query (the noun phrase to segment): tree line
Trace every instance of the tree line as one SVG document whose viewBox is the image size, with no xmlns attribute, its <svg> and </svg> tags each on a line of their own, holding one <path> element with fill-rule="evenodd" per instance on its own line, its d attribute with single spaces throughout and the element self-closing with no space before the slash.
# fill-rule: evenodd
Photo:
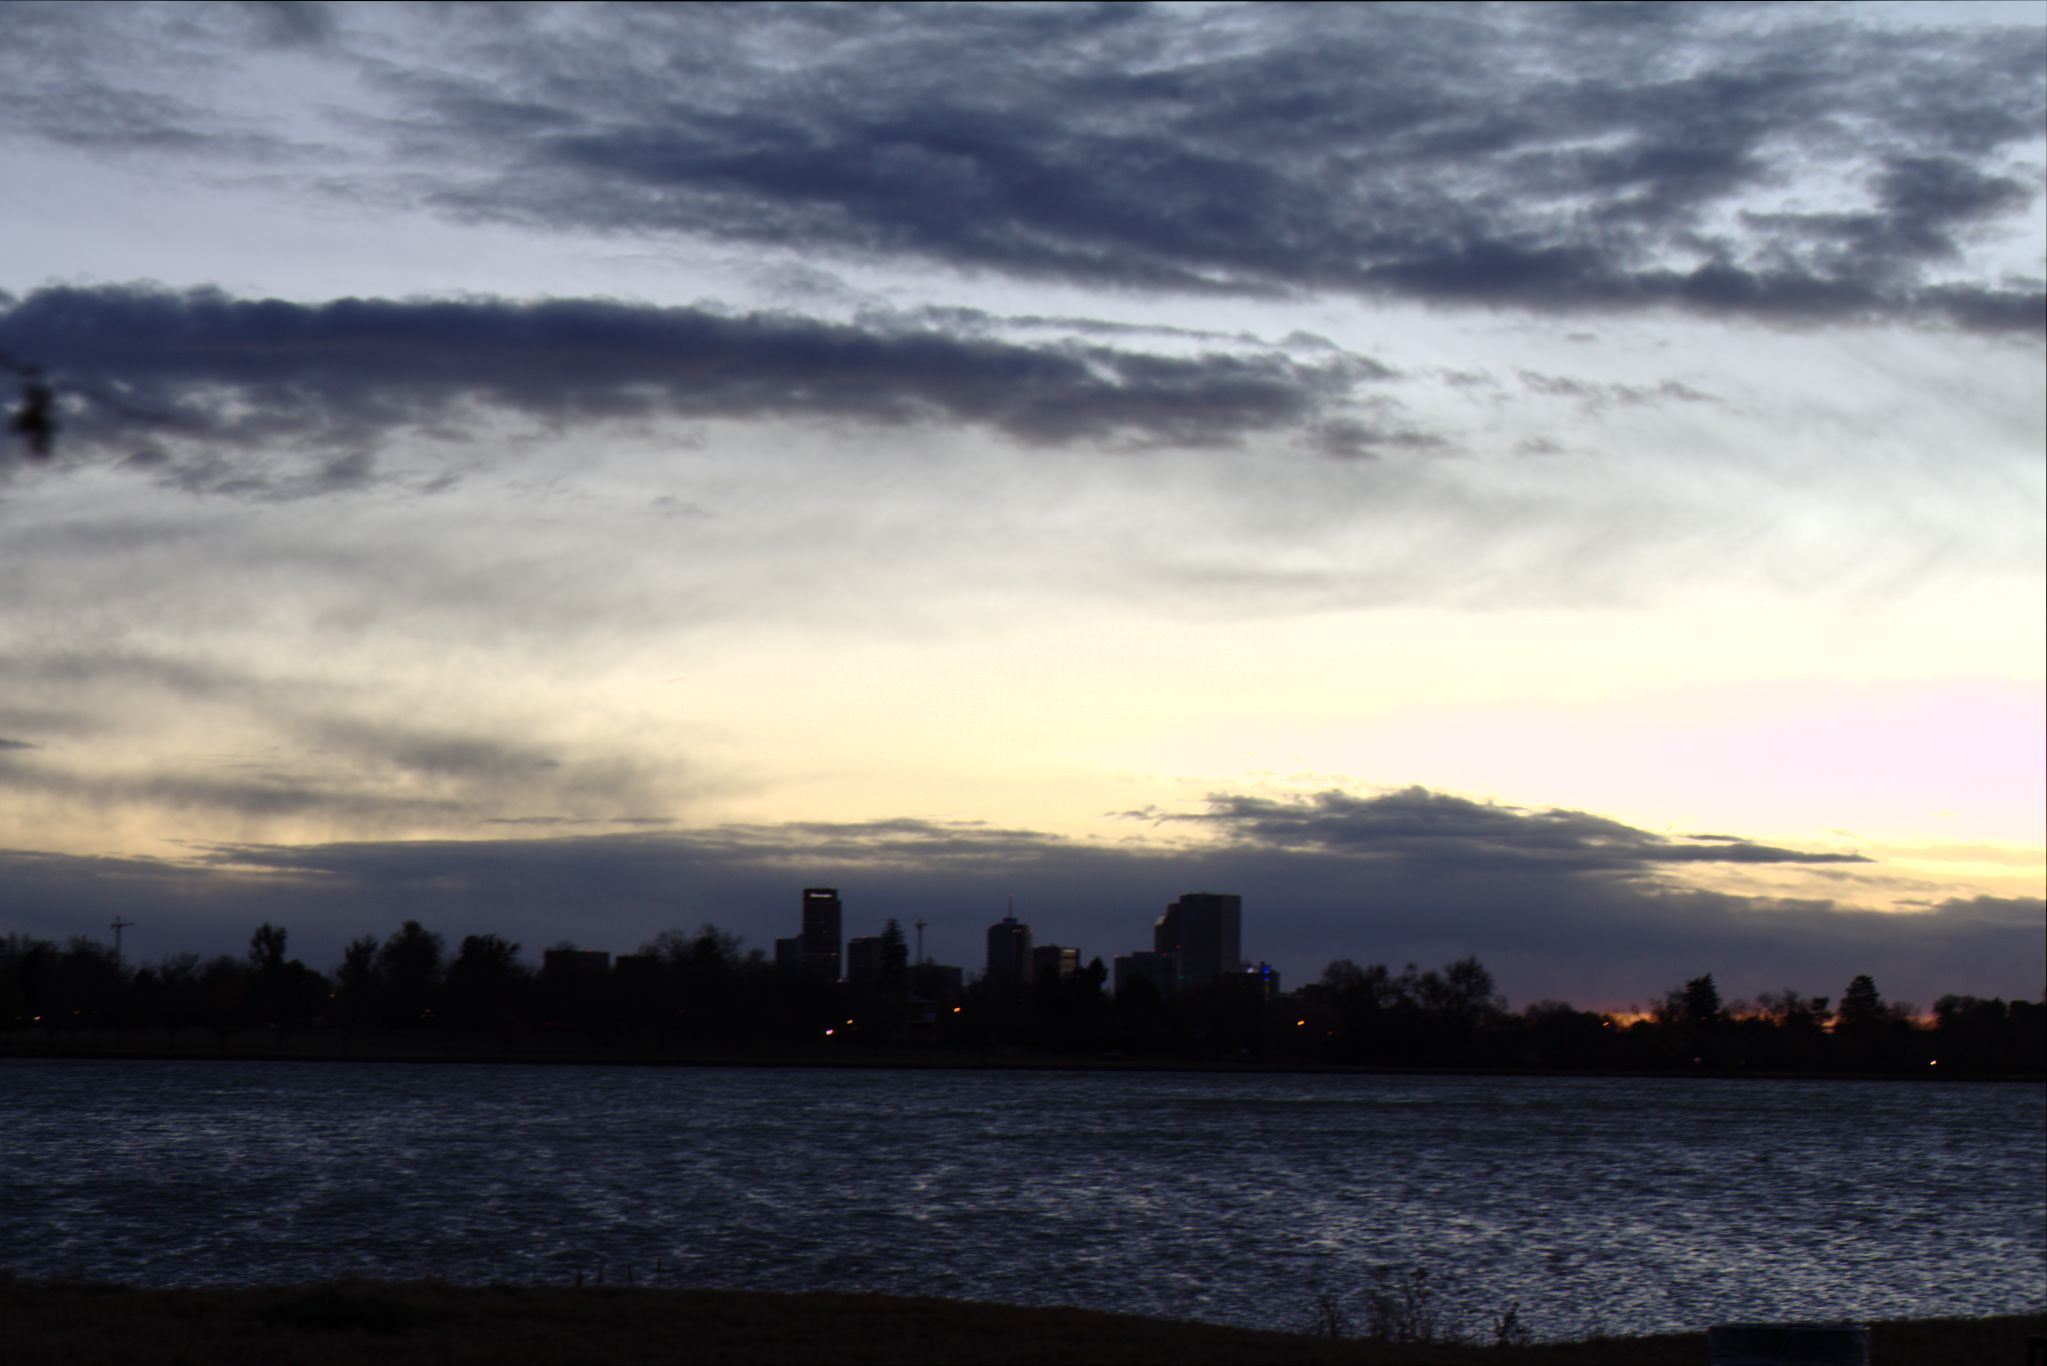
<svg viewBox="0 0 2047 1366">
<path fill-rule="evenodd" d="M 1885 1001 L 1870 976 L 1856 975 L 1836 999 L 1787 989 L 1727 1004 L 1709 973 L 1669 990 L 1645 1010 L 1621 1014 L 1586 1011 L 1549 999 L 1512 1011 L 1478 958 L 1466 957 L 1435 971 L 1337 960 L 1313 984 L 1271 995 L 1253 974 L 1229 975 L 1178 994 L 1137 979 L 1111 994 L 1102 960 L 1007 991 L 907 957 L 893 921 L 869 970 L 837 983 L 785 971 L 716 926 L 664 933 L 617 960 L 560 943 L 531 965 L 517 944 L 495 934 L 467 935 L 456 946 L 412 920 L 387 937 L 358 937 L 324 973 L 291 956 L 285 928 L 258 925 L 243 956 L 174 954 L 131 968 L 98 940 L 0 936 L 0 1031 L 68 1039 L 111 1031 L 139 1051 L 180 1051 L 179 1039 L 246 1040 L 250 1034 L 384 1038 L 427 1035 L 515 1055 L 816 1056 L 913 1048 L 956 1052 L 1510 1070 L 2029 1074 L 2047 1073 L 2047 1008 L 2038 1002 L 1946 994 L 1925 1018 L 1911 1005 Z"/>
</svg>

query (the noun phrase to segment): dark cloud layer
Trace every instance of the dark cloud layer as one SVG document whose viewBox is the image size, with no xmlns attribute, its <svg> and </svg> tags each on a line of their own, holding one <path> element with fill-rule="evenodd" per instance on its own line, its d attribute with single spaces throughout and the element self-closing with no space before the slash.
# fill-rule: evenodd
<svg viewBox="0 0 2047 1366">
<path fill-rule="evenodd" d="M 1970 256 L 1983 237 L 2026 238 L 2047 100 L 2047 39 L 2031 10 L 2013 6 L 2010 24 L 1898 25 L 1873 8 L 1682 5 L 1164 7 L 1147 5 L 860 7 L 698 6 L 409 10 L 396 18 L 282 22 L 271 13 L 16 6 L 8 122 L 21 133 L 67 147 L 290 164 L 295 151 L 264 127 L 160 88 L 167 69 L 199 88 L 228 76 L 244 54 L 288 43 L 377 90 L 384 107 L 337 117 L 311 105 L 299 113 L 390 170 L 336 169 L 336 153 L 302 146 L 303 185 L 432 208 L 462 219 L 751 244 L 853 260 L 940 263 L 960 270 L 1146 290 L 1351 293 L 1449 304 L 1566 310 L 1666 307 L 1758 320 L 1907 319 L 2038 334 L 2046 311 L 2040 279 L 2015 280 Z"/>
<path fill-rule="evenodd" d="M 1297 431 L 1335 417 L 1356 385 L 1388 375 L 1376 363 L 1339 354 L 1303 359 L 1279 349 L 1236 349 L 1178 358 L 1073 341 L 1023 345 L 925 327 L 833 324 L 779 313 L 730 316 L 698 308 L 660 308 L 597 300 L 343 300 L 313 305 L 138 286 L 40 289 L 16 300 L 0 294 L 0 349 L 36 357 L 67 395 L 66 441 L 119 450 L 201 490 L 236 492 L 234 469 L 164 455 L 164 443 L 213 451 L 314 445 L 333 452 L 289 489 L 306 495 L 355 487 L 373 478 L 374 460 L 358 448 L 394 430 L 460 423 L 467 403 L 564 426 L 607 419 L 665 415 L 981 426 L 1029 443 L 1227 444 L 1254 432 Z"/>
<path fill-rule="evenodd" d="M 1416 787 L 1368 799 L 1333 790 L 1295 801 L 1220 795 L 1211 798 L 1206 813 L 1159 818 L 1212 825 L 1235 843 L 1268 849 L 1312 851 L 1364 859 L 1397 861 L 1414 869 L 1511 874 L 1537 872 L 1580 874 L 1645 872 L 1670 864 L 1711 862 L 1819 864 L 1869 862 L 1859 855 L 1811 854 L 1760 845 L 1730 836 L 1698 836 L 1676 841 L 1587 813 L 1553 809 L 1536 811 L 1472 801 Z"/>
<path fill-rule="evenodd" d="M 1708 970 L 1732 997 L 1789 986 L 1832 995 L 1856 972 L 1872 973 L 1889 996 L 1925 1004 L 1946 991 L 2035 997 L 2047 938 L 2047 907 L 2037 900 L 1951 900 L 1924 914 L 1881 913 L 1695 891 L 1657 873 L 1690 858 L 1808 862 L 1813 857 L 1732 840 L 1678 843 L 1581 813 L 1521 812 L 1415 791 L 1297 804 L 1217 799 L 1213 815 L 1241 837 L 1179 846 L 1081 844 L 1025 830 L 904 819 L 853 825 L 816 823 L 549 839 L 217 847 L 198 865 L 0 853 L 0 881 L 12 889 L 6 928 L 40 934 L 95 933 L 117 910 L 149 926 L 139 952 L 238 947 L 258 919 L 284 920 L 314 962 L 362 932 L 385 933 L 410 916 L 450 935 L 496 930 L 536 949 L 563 939 L 624 952 L 663 929 L 713 920 L 761 947 L 794 930 L 801 887 L 836 884 L 846 899 L 848 934 L 876 932 L 885 918 L 929 920 L 933 955 L 978 967 L 982 932 L 1012 898 L 1039 938 L 1104 956 L 1148 946 L 1152 918 L 1183 890 L 1227 890 L 1245 896 L 1244 948 L 1301 982 L 1335 958 L 1432 964 L 1475 952 L 1519 1004 L 1544 996 L 1612 1006 L 1645 999 Z"/>
<path fill-rule="evenodd" d="M 1168 290 L 1347 291 L 1450 303 L 1572 309 L 1660 305 L 1770 319 L 1928 316 L 1984 330 L 2041 328 L 2041 287 L 1986 279 L 1935 284 L 1981 227 L 2019 224 L 2040 188 L 2002 158 L 2038 142 L 2047 109 L 2047 62 L 2038 30 L 1899 32 L 1854 22 L 1850 14 L 1623 6 L 1175 9 L 1124 5 L 873 11 L 645 12 L 564 35 L 538 23 L 466 49 L 476 68 L 394 74 L 389 84 L 415 116 L 422 154 L 468 153 L 484 171 L 433 195 L 447 211 L 568 226 L 682 232 L 865 256 L 919 256 L 970 269 Z M 1844 170 L 1851 181 L 1842 207 L 1758 212 L 1782 187 Z"/>
</svg>

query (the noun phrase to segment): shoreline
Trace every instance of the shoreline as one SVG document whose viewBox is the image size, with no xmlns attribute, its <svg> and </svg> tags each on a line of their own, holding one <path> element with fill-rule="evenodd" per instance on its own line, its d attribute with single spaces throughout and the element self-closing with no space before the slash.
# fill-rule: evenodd
<svg viewBox="0 0 2047 1366">
<path fill-rule="evenodd" d="M 239 1031 L 225 1040 L 193 1037 L 155 1046 L 121 1037 L 130 1031 L 104 1030 L 87 1039 L 69 1038 L 60 1045 L 25 1031 L 0 1033 L 0 1061 L 250 1062 L 501 1065 L 790 1070 L 1131 1072 L 1440 1077 L 1812 1080 L 2047 1084 L 2047 1073 L 1935 1072 L 1768 1071 L 1722 1068 L 1679 1070 L 1381 1066 L 1335 1064 L 1303 1059 L 1214 1059 L 1149 1056 L 1067 1056 L 1014 1052 L 971 1053 L 903 1048 L 871 1051 L 823 1050 L 753 1054 L 650 1048 L 636 1041 L 535 1048 L 526 1039 L 517 1047 L 473 1039 L 378 1033 L 363 1038 L 329 1030 L 274 1036 L 268 1031 Z"/>
<path fill-rule="evenodd" d="M 90 1283 L 16 1281 L 0 1276 L 0 1318 L 20 1359 L 146 1363 L 198 1360 L 225 1366 L 287 1361 L 338 1366 L 407 1366 L 415 1362 L 775 1362 L 820 1361 L 934 1363 L 1033 1362 L 1338 1362 L 1369 1366 L 1523 1366 L 1566 1362 L 1594 1366 L 1695 1366 L 1707 1356 L 1704 1327 L 1695 1332 L 1507 1346 L 1466 1343 L 1392 1343 L 1330 1338 L 1061 1307 L 1031 1307 L 930 1297 L 586 1286 L 518 1286 L 345 1280 L 296 1285 L 147 1289 Z M 1871 1322 L 1872 1360 L 1891 1366 L 1963 1366 L 2024 1361 L 2027 1339 L 2047 1334 L 2047 1312 L 1966 1318 Z"/>
</svg>

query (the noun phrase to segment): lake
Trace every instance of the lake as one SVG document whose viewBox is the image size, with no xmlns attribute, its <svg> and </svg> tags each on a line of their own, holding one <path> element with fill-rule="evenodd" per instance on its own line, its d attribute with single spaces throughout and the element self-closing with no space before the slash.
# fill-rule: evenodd
<svg viewBox="0 0 2047 1366">
<path fill-rule="evenodd" d="M 1512 1304 L 1538 1337 L 1692 1329 L 1723 1321 L 1985 1314 L 2047 1308 L 2047 1091 L 2037 1085 L 1842 1081 L 656 1068 L 387 1063 L 87 1062 L 0 1061 L 0 1262 L 24 1277 L 75 1277 L 159 1286 L 363 1276 L 561 1283 L 574 1278 L 782 1290 L 866 1290 L 1098 1308 L 1300 1331 L 1326 1293 L 1356 1314 L 1375 1269 L 1424 1267 L 1441 1300 L 1475 1327 Z"/>
</svg>

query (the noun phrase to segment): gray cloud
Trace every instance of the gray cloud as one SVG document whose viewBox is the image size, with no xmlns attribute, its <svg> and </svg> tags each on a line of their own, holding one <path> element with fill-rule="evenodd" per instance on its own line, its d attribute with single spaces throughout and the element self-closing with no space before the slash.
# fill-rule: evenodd
<svg viewBox="0 0 2047 1366">
<path fill-rule="evenodd" d="M 711 920 L 762 946 L 793 929 L 800 887 L 837 884 L 847 900 L 849 933 L 874 932 L 885 918 L 931 921 L 930 948 L 940 959 L 978 966 L 982 932 L 1012 898 L 1039 938 L 1104 956 L 1148 946 L 1152 920 L 1172 897 L 1197 887 L 1245 896 L 1245 949 L 1301 983 L 1335 958 L 1432 964 L 1476 952 L 1518 1003 L 1549 996 L 1611 1006 L 1644 999 L 1708 970 L 1731 996 L 1795 986 L 1834 995 L 1855 972 L 1871 972 L 1889 997 L 1926 1003 L 1948 991 L 2033 997 L 2047 940 L 2047 908 L 2037 898 L 1948 900 L 1921 914 L 1877 913 L 1825 901 L 1786 901 L 1689 890 L 1654 875 L 1685 855 L 1801 861 L 1811 857 L 1723 838 L 1716 850 L 1658 838 L 1584 813 L 1523 813 L 1423 792 L 1300 804 L 1306 822 L 1349 821 L 1350 834 L 1241 838 L 1178 845 L 1081 843 L 1027 830 L 913 819 L 718 827 L 704 830 L 475 841 L 419 840 L 304 846 L 214 845 L 194 864 L 0 853 L 0 879 L 15 889 L 9 928 L 45 935 L 93 932 L 117 910 L 148 923 L 159 949 L 238 948 L 257 919 L 283 920 L 316 962 L 361 932 L 384 933 L 409 916 L 451 935 L 494 930 L 536 947 L 563 939 L 624 951 L 663 929 Z M 1219 797 L 1213 811 L 1222 822 L 1270 821 L 1269 803 Z"/>
<path fill-rule="evenodd" d="M 1987 240 L 2030 247 L 2047 77 L 2037 22 L 1904 29 L 1855 10 L 1589 6 L 1375 8 L 998 6 L 887 10 L 761 5 L 494 11 L 489 24 L 431 10 L 327 24 L 298 9 L 168 20 L 180 10 L 15 7 L 10 121 L 22 134 L 70 146 L 288 160 L 290 148 L 186 92 L 218 81 L 245 49 L 296 41 L 377 92 L 381 107 L 327 115 L 334 141 L 406 170 L 335 170 L 333 152 L 299 148 L 305 185 L 429 206 L 461 219 L 766 245 L 808 258 L 937 262 L 960 270 L 1182 293 L 1339 291 L 1452 304 L 1570 311 L 1664 307 L 1767 321 L 1901 319 L 2038 335 L 2047 309 L 2040 279 L 2011 280 L 1973 254 Z"/>
<path fill-rule="evenodd" d="M 156 754 L 109 742 L 78 750 L 0 740 L 0 793 L 81 804 L 99 810 L 154 808 L 255 822 L 314 817 L 373 832 L 430 825 L 445 829 L 502 818 L 626 825 L 654 818 L 610 819 L 609 812 L 658 809 L 675 794 L 688 766 L 590 746 L 550 746 L 533 738 L 546 724 L 524 717 L 500 725 L 369 718 L 364 709 L 378 702 L 376 691 L 302 678 L 267 676 L 223 665 L 132 653 L 26 653 L 0 663 L 0 683 L 24 693 L 58 692 L 98 707 L 106 728 L 149 728 L 160 708 L 201 728 L 213 717 L 240 748 Z"/>
<path fill-rule="evenodd" d="M 832 324 L 788 315 L 727 316 L 702 309 L 645 307 L 598 300 L 342 300 L 316 306 L 141 287 L 49 288 L 0 302 L 0 347 L 37 357 L 68 396 L 65 439 L 109 450 L 143 450 L 130 461 L 189 491 L 283 498 L 360 488 L 377 480 L 376 460 L 362 448 L 398 428 L 460 427 L 468 404 L 560 425 L 660 415 L 814 419 L 893 425 L 927 422 L 981 426 L 1029 443 L 1227 445 L 1255 432 L 1293 432 L 1342 413 L 1355 387 L 1390 373 L 1369 361 L 1336 353 L 1303 360 L 1272 348 L 1172 357 L 1073 341 L 1025 345 L 912 326 Z M 313 448 L 320 456 L 310 468 L 287 475 L 252 471 L 222 453 L 257 446 Z"/>
<path fill-rule="evenodd" d="M 1713 395 L 1677 380 L 1668 380 L 1652 385 L 1617 382 L 1598 382 L 1522 369 L 1518 376 L 1525 389 L 1542 396 L 1575 399 L 1586 414 L 1597 414 L 1612 408 L 1637 408 L 1669 403 L 1700 404 L 1717 404 L 1720 400 Z"/>
<path fill-rule="evenodd" d="M 928 258 L 961 268 L 1173 291 L 1347 291 L 1447 303 L 1569 310 L 1661 306 L 1769 320 L 1915 318 L 1982 330 L 2041 330 L 2042 283 L 1981 276 L 1943 283 L 1932 272 L 1966 266 L 1977 235 L 2021 236 L 2039 188 L 2031 166 L 2047 116 L 2047 67 L 2037 26 L 1899 32 L 1851 15 L 1680 7 L 1657 19 L 1603 6 L 1484 12 L 1433 6 L 1348 13 L 1267 7 L 1188 11 L 1142 6 L 877 12 L 761 8 L 607 13 L 574 27 L 514 21 L 436 65 L 383 67 L 383 82 L 410 121 L 397 140 L 426 165 L 461 157 L 476 169 L 423 192 L 448 213 L 576 228 L 698 235 L 864 258 Z"/>
<path fill-rule="evenodd" d="M 1868 863 L 1861 855 L 1802 853 L 1723 835 L 1663 837 L 1587 813 L 1562 810 L 1534 810 L 1484 803 L 1414 787 L 1371 798 L 1330 790 L 1305 799 L 1287 800 L 1220 794 L 1210 798 L 1207 812 L 1153 817 L 1159 820 L 1197 823 L 1220 830 L 1227 839 L 1248 847 L 1317 852 L 1362 860 L 1395 861 L 1408 868 L 1493 873 L 1644 874 L 1672 865 L 1704 862 L 1810 864 Z"/>
<path fill-rule="evenodd" d="M 204 812 L 257 820 L 273 820 L 315 815 L 393 826 L 460 814 L 458 802 L 343 790 L 312 773 L 290 773 L 264 768 L 222 774 L 155 768 L 107 774 L 84 773 L 58 763 L 21 764 L 0 753 L 0 792 L 31 794 L 37 798 L 83 802 L 100 810 L 120 806 L 144 806 L 177 813 Z"/>
<path fill-rule="evenodd" d="M 125 16 L 86 16 L 60 4 L 26 3 L 9 7 L 7 41 L 0 49 L 0 78 L 9 94 L 0 129 L 48 141 L 81 154 L 160 158 L 235 159 L 264 165 L 288 161 L 313 149 L 277 134 L 261 120 L 214 107 L 209 98 L 244 45 L 272 46 L 292 28 L 306 35 L 323 26 L 322 16 L 309 6 L 255 5 L 204 7 L 135 5 Z"/>
</svg>

